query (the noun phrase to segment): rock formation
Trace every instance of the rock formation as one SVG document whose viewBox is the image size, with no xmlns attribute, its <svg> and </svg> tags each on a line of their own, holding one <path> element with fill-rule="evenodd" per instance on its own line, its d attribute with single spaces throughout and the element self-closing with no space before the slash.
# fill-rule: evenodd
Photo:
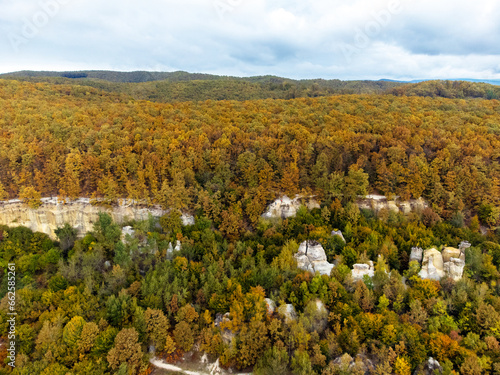
<svg viewBox="0 0 500 375">
<path fill-rule="evenodd" d="M 324 249 L 321 244 L 315 241 L 308 240 L 300 244 L 298 252 L 295 256 L 297 263 L 298 268 L 308 271 L 313 273 L 318 272 L 323 275 L 329 275 L 334 265 L 328 262 L 326 256 Z"/>
<path fill-rule="evenodd" d="M 389 211 L 396 212 L 401 212 L 407 214 L 413 211 L 421 211 L 429 206 L 422 198 L 405 201 L 400 201 L 396 196 L 394 200 L 388 200 L 387 197 L 380 195 L 369 195 L 365 197 L 360 197 L 357 202 L 359 209 L 369 209 L 377 212 L 384 209 Z"/>
<path fill-rule="evenodd" d="M 347 352 L 341 356 L 333 360 L 330 365 L 336 369 L 335 373 L 347 373 L 366 374 L 370 374 L 374 373 L 375 367 L 372 361 L 364 355 L 359 354 L 353 359 Z"/>
<path fill-rule="evenodd" d="M 335 230 L 331 232 L 331 236 L 335 236 L 335 235 L 340 237 L 343 241 L 344 242 L 346 242 L 344 237 L 341 231 L 339 230 Z"/>
<path fill-rule="evenodd" d="M 56 239 L 55 230 L 67 223 L 77 230 L 80 237 L 93 229 L 93 224 L 98 218 L 99 212 L 105 212 L 109 214 L 115 223 L 122 223 L 128 220 L 147 220 L 150 214 L 156 217 L 160 217 L 169 211 L 156 207 L 146 208 L 135 205 L 131 202 L 123 200 L 116 206 L 109 208 L 93 205 L 88 198 L 80 198 L 76 200 L 67 202 L 56 198 L 43 198 L 41 206 L 37 209 L 30 208 L 21 202 L 20 200 L 0 201 L 0 224 L 11 226 L 25 226 L 34 231 L 45 233 L 53 239 Z M 194 224 L 194 217 L 184 213 L 181 218 L 184 225 L 190 225 Z"/>
<path fill-rule="evenodd" d="M 319 203 L 312 198 L 314 197 L 305 197 L 297 195 L 293 200 L 286 196 L 283 196 L 277 199 L 269 205 L 266 211 L 261 217 L 268 219 L 277 218 L 287 218 L 295 216 L 299 207 L 303 205 L 309 209 L 320 208 Z"/>
<path fill-rule="evenodd" d="M 419 247 L 412 247 L 410 256 L 409 261 L 418 261 L 419 263 L 422 261 L 423 255 L 423 249 Z"/>
<path fill-rule="evenodd" d="M 369 195 L 365 197 L 358 197 L 357 204 L 360 209 L 368 209 L 377 212 L 383 209 L 395 212 L 400 212 L 407 214 L 413 211 L 421 211 L 429 205 L 421 198 L 414 200 L 406 201 L 402 201 L 396 198 L 393 200 L 388 200 L 385 196 L 377 195 Z M 284 196 L 277 199 L 268 206 L 262 217 L 266 219 L 281 218 L 287 218 L 295 216 L 299 207 L 303 205 L 309 209 L 320 208 L 320 206 L 316 200 L 312 197 L 306 197 L 298 195 L 294 199 Z"/>
<path fill-rule="evenodd" d="M 465 252 L 466 249 L 471 247 L 471 243 L 467 241 L 462 241 L 459 245 L 459 249 L 463 252 Z"/>
<path fill-rule="evenodd" d="M 432 247 L 432 249 L 425 250 L 423 257 L 422 266 L 421 270 L 418 275 L 423 279 L 439 280 L 445 276 L 443 260 L 442 254 L 436 249 Z"/>
<path fill-rule="evenodd" d="M 354 264 L 353 266 L 353 270 L 351 271 L 351 275 L 354 281 L 362 280 L 365 275 L 372 277 L 374 276 L 374 265 L 372 261 L 369 261 L 369 264 Z"/>
<path fill-rule="evenodd" d="M 445 276 L 448 276 L 457 281 L 461 279 L 465 265 L 465 254 L 459 249 L 448 247 L 441 253 L 434 248 L 426 250 L 424 252 L 421 271 L 419 272 L 419 276 L 424 279 L 439 280 Z"/>
</svg>

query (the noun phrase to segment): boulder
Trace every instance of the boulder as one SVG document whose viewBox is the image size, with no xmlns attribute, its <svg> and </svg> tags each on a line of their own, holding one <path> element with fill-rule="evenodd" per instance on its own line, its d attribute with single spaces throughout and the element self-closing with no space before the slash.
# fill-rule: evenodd
<svg viewBox="0 0 500 375">
<path fill-rule="evenodd" d="M 365 275 L 372 277 L 374 276 L 374 266 L 372 261 L 371 260 L 369 264 L 354 264 L 353 266 L 353 270 L 351 271 L 351 275 L 354 281 L 362 280 Z"/>
<path fill-rule="evenodd" d="M 444 263 L 449 262 L 451 258 L 460 258 L 461 252 L 461 250 L 456 248 L 450 247 L 446 247 L 442 252 L 443 261 Z"/>
<path fill-rule="evenodd" d="M 421 271 L 419 272 L 419 276 L 423 279 L 439 280 L 445 276 L 443 260 L 442 255 L 437 249 L 433 248 L 424 251 Z"/>
<path fill-rule="evenodd" d="M 93 230 L 93 224 L 97 221 L 99 212 L 109 213 L 114 222 L 119 224 L 132 220 L 142 221 L 148 220 L 150 215 L 157 218 L 169 212 L 158 206 L 145 207 L 138 202 L 127 200 L 119 200 L 117 206 L 107 207 L 100 206 L 92 203 L 99 203 L 100 200 L 92 201 L 88 198 L 80 198 L 73 200 L 54 198 L 41 198 L 42 205 L 36 209 L 29 208 L 19 200 L 0 201 L 0 225 L 17 226 L 25 226 L 34 231 L 45 233 L 52 239 L 56 240 L 55 230 L 67 223 L 78 231 L 78 237 L 82 237 L 88 232 Z M 182 219 L 184 225 L 194 224 L 194 217 L 183 212 Z"/>
<path fill-rule="evenodd" d="M 294 256 L 297 261 L 298 268 L 308 271 L 313 273 L 318 272 L 323 275 L 329 275 L 334 265 L 328 262 L 324 249 L 321 244 L 316 241 L 309 240 L 301 243 L 298 252 Z"/>
<path fill-rule="evenodd" d="M 343 241 L 344 242 L 346 242 L 344 237 L 341 231 L 339 230 L 335 230 L 331 232 L 331 236 L 335 236 L 335 235 L 340 237 Z"/>
<path fill-rule="evenodd" d="M 423 249 L 419 247 L 412 247 L 410 256 L 409 261 L 418 261 L 419 263 L 422 261 L 423 255 Z"/>
</svg>

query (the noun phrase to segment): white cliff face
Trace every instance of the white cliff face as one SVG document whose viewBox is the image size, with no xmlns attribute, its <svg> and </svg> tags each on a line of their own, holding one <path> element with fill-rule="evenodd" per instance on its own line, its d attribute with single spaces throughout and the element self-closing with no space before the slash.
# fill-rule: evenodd
<svg viewBox="0 0 500 375">
<path fill-rule="evenodd" d="M 287 218 L 295 216 L 299 207 L 303 205 L 309 209 L 320 208 L 320 206 L 317 201 L 314 200 L 313 197 L 303 197 L 297 195 L 293 200 L 286 196 L 283 196 L 277 199 L 269 205 L 266 211 L 261 217 L 268 219 L 277 218 Z"/>
<path fill-rule="evenodd" d="M 6 201 L 0 202 L 0 224 L 6 225 L 11 227 L 20 226 L 25 226 L 34 231 L 45 233 L 54 240 L 56 238 L 55 230 L 67 223 L 78 231 L 78 235 L 82 236 L 93 229 L 93 224 L 98 218 L 99 212 L 105 212 L 109 214 L 115 223 L 122 223 L 128 220 L 136 220 L 138 221 L 147 220 L 150 214 L 156 217 L 160 217 L 169 211 L 157 207 L 147 208 L 142 208 L 125 201 L 122 201 L 118 206 L 110 208 L 92 205 L 89 199 L 83 198 L 65 203 L 57 198 L 43 198 L 41 206 L 37 209 L 30 208 L 22 203 L 18 200 Z M 194 224 L 194 219 L 191 215 L 183 214 L 181 218 L 184 225 L 190 225 Z"/>
<path fill-rule="evenodd" d="M 334 265 L 328 262 L 326 256 L 324 249 L 321 244 L 315 241 L 305 241 L 300 244 L 297 254 L 294 255 L 297 261 L 298 268 L 308 271 L 313 273 L 318 272 L 322 275 L 329 275 Z"/>
<path fill-rule="evenodd" d="M 407 201 L 402 201 L 397 197 L 393 200 L 388 200 L 385 196 L 377 195 L 369 195 L 358 200 L 357 204 L 360 209 L 369 209 L 377 212 L 383 209 L 394 212 L 401 212 L 405 214 L 415 211 L 421 211 L 429 205 L 422 198 L 414 199 Z"/>
<path fill-rule="evenodd" d="M 395 212 L 400 212 L 407 214 L 413 211 L 421 211 L 429 205 L 421 198 L 408 201 L 400 201 L 397 197 L 393 200 L 388 200 L 385 196 L 377 195 L 368 195 L 365 197 L 359 197 L 357 204 L 360 209 L 369 209 L 377 212 L 383 209 Z M 303 205 L 309 209 L 320 208 L 319 203 L 312 197 L 305 197 L 297 195 L 294 199 L 284 196 L 280 197 L 270 204 L 262 216 L 265 219 L 287 218 L 295 216 L 299 207 Z"/>
<path fill-rule="evenodd" d="M 456 281 L 460 280 L 462 277 L 465 264 L 465 254 L 459 249 L 448 247 L 443 250 L 442 253 L 434 248 L 430 249 L 424 251 L 421 271 L 419 272 L 419 276 L 423 279 L 439 280 L 446 276 L 450 277 Z"/>
</svg>

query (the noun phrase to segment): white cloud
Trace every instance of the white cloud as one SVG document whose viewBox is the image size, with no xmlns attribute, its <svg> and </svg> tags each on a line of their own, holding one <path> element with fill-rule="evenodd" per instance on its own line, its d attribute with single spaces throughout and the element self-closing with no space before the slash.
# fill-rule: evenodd
<svg viewBox="0 0 500 375">
<path fill-rule="evenodd" d="M 477 0 L 473 2 L 462 0 L 353 0 L 188 0 L 181 2 L 170 0 L 119 1 L 75 0 L 43 0 L 39 2 L 24 0 L 0 0 L 2 11 L 0 18 L 0 71 L 4 72 L 25 69 L 41 70 L 101 69 L 136 70 L 180 70 L 237 75 L 275 74 L 295 78 L 311 78 L 315 77 L 350 79 L 409 78 L 452 78 L 456 77 L 499 78 L 500 3 L 494 0 Z M 44 11 L 48 22 L 39 22 L 27 37 L 26 32 L 38 17 L 42 21 Z"/>
</svg>

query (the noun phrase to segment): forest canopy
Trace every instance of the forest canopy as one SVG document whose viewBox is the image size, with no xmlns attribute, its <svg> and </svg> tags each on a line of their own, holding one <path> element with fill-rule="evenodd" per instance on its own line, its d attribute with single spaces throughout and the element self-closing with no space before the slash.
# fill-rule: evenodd
<svg viewBox="0 0 500 375">
<path fill-rule="evenodd" d="M 16 368 L 10 367 L 6 345 L 0 345 L 0 374 L 59 375 L 151 374 L 153 357 L 172 363 L 197 350 L 226 369 L 253 371 L 256 375 L 425 374 L 434 370 L 446 374 L 500 374 L 500 164 L 500 102 L 495 99 L 419 96 L 434 85 L 405 87 L 391 94 L 335 95 L 289 99 L 230 100 L 166 103 L 137 100 L 122 91 L 113 92 L 78 84 L 0 80 L 0 200 L 19 198 L 36 210 L 43 196 L 95 198 L 100 204 L 113 205 L 121 198 L 133 199 L 140 205 L 160 205 L 169 211 L 159 218 L 115 224 L 109 215 L 101 212 L 91 230 L 80 238 L 69 224 L 56 229 L 57 241 L 24 227 L 0 226 L 0 344 L 6 343 L 8 294 L 7 265 L 16 264 Z M 419 261 L 410 259 L 415 246 L 439 252 L 446 248 L 460 246 L 465 240 L 469 246 L 461 254 L 463 277 L 422 278 Z M 360 209 L 356 200 L 370 192 L 404 200 L 424 198 L 430 207 L 407 214 L 385 210 Z M 301 206 L 293 217 L 265 219 L 261 216 L 270 202 L 283 195 L 314 196 L 320 206 L 309 210 Z M 326 260 L 333 266 L 329 274 L 313 273 L 298 267 L 296 255 L 300 244 L 309 240 L 323 248 Z M 354 280 L 353 265 L 372 267 L 373 275 Z M 183 226 L 180 213 L 187 211 L 195 216 L 194 224 Z M 129 225 L 126 235 L 120 225 Z"/>
</svg>

